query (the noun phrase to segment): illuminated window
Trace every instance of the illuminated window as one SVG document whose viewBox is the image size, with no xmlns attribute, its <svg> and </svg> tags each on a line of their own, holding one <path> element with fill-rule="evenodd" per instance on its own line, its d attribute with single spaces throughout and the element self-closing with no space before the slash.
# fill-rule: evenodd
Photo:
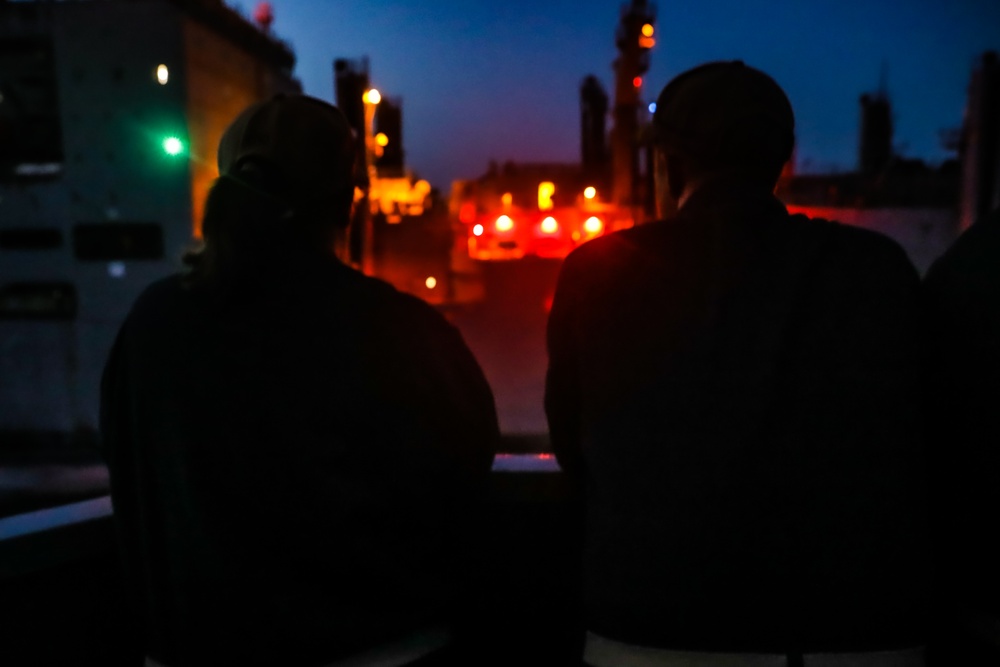
<svg viewBox="0 0 1000 667">
<path fill-rule="evenodd" d="M 538 187 L 538 208 L 542 211 L 551 210 L 554 206 L 552 198 L 555 193 L 555 185 L 551 182 L 541 182 Z"/>
</svg>

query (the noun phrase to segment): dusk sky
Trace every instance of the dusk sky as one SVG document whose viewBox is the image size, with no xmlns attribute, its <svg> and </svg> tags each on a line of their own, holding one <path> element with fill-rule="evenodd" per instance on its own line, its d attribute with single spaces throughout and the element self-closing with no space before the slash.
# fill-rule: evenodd
<svg viewBox="0 0 1000 667">
<path fill-rule="evenodd" d="M 453 179 L 481 176 L 490 161 L 579 161 L 579 83 L 592 73 L 613 93 L 614 34 L 621 5 L 617 0 L 496 0 L 488 2 L 441 0 L 273 0 L 275 33 L 294 47 L 298 57 L 297 73 L 307 93 L 333 102 L 332 59 L 369 57 L 373 85 L 386 95 L 403 99 L 404 139 L 408 166 L 446 192 Z M 1000 0 L 703 0 L 658 2 L 657 41 L 643 88 L 643 98 L 651 102 L 671 76 L 705 61 L 738 58 L 771 74 L 785 88 L 796 112 L 799 168 L 810 171 L 849 170 L 856 162 L 859 95 L 878 87 L 880 71 L 885 63 L 896 125 L 895 143 L 903 155 L 939 161 L 949 155 L 941 148 L 940 130 L 960 126 L 970 72 L 977 55 L 989 49 L 1000 50 Z M 250 14 L 256 3 L 246 0 L 230 4 Z"/>
</svg>

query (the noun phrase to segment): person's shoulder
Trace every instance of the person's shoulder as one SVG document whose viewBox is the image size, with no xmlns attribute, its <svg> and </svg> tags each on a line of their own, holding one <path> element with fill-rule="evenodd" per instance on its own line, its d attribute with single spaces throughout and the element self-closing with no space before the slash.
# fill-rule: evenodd
<svg viewBox="0 0 1000 667">
<path fill-rule="evenodd" d="M 184 277 L 179 272 L 152 282 L 141 291 L 131 307 L 130 318 L 142 318 L 169 308 L 185 295 L 187 289 L 184 285 Z"/>
<path fill-rule="evenodd" d="M 822 218 L 812 218 L 798 214 L 790 216 L 790 223 L 806 234 L 818 239 L 824 246 L 828 265 L 839 272 L 866 276 L 873 274 L 888 276 L 895 275 L 908 281 L 917 279 L 916 270 L 902 246 L 891 238 L 877 231 Z"/>
<path fill-rule="evenodd" d="M 633 261 L 639 255 L 661 245 L 659 241 L 667 230 L 667 222 L 657 221 L 613 232 L 588 241 L 575 248 L 566 258 L 565 265 L 571 269 L 590 271 Z"/>
<path fill-rule="evenodd" d="M 349 267 L 344 267 L 349 273 L 349 280 L 353 283 L 351 287 L 356 294 L 357 302 L 362 309 L 376 316 L 375 319 L 387 318 L 394 321 L 401 321 L 411 325 L 418 325 L 447 328 L 451 326 L 442 314 L 423 299 L 400 290 L 390 283 L 379 278 L 370 276 Z"/>
<path fill-rule="evenodd" d="M 951 286 L 962 288 L 975 284 L 996 284 L 1000 277 L 1000 265 L 995 258 L 1000 255 L 1000 208 L 991 214 L 981 219 L 964 231 L 945 253 L 933 263 L 926 276 L 925 283 L 931 288 Z"/>
</svg>

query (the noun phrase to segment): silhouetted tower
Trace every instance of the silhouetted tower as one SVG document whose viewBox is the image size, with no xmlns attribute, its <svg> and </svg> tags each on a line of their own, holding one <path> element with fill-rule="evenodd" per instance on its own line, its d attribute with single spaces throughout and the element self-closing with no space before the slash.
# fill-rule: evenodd
<svg viewBox="0 0 1000 667">
<path fill-rule="evenodd" d="M 886 73 L 883 67 L 878 91 L 873 94 L 865 93 L 860 98 L 861 114 L 859 156 L 859 171 L 865 174 L 876 174 L 886 168 L 892 158 L 892 143 L 893 131 L 891 105 L 887 91 Z"/>
<path fill-rule="evenodd" d="M 614 63 L 616 78 L 614 109 L 614 124 L 611 141 L 613 180 L 612 192 L 614 203 L 628 210 L 638 204 L 636 194 L 639 165 L 637 140 L 638 130 L 638 112 L 643 75 L 649 68 L 649 50 L 654 44 L 655 9 L 645 0 L 632 0 L 631 4 L 623 6 L 616 35 L 616 44 L 619 54 Z"/>
<path fill-rule="evenodd" d="M 962 165 L 962 183 L 960 225 L 963 230 L 992 210 L 1000 206 L 1000 59 L 997 52 L 991 51 L 983 54 L 972 74 L 969 89 L 960 149 L 960 157 Z"/>
<path fill-rule="evenodd" d="M 397 99 L 391 100 L 383 95 L 375 113 L 375 130 L 381 151 L 381 156 L 377 158 L 375 163 L 381 176 L 403 176 L 404 162 L 404 156 L 402 136 L 402 116 L 401 101 Z M 384 146 L 381 139 L 379 135 L 384 135 Z"/>
<path fill-rule="evenodd" d="M 608 154 L 606 136 L 606 122 L 609 102 L 608 96 L 600 82 L 595 76 L 589 75 L 584 79 L 580 89 L 581 115 L 581 154 L 584 173 L 589 177 L 600 177 L 605 174 L 608 164 Z"/>
<path fill-rule="evenodd" d="M 366 132 L 366 125 L 364 96 L 369 87 L 369 69 L 367 57 L 357 61 L 337 58 L 334 62 L 334 77 L 336 104 L 345 115 L 355 134 L 355 174 L 365 195 L 361 204 L 354 209 L 354 218 L 348 230 L 348 261 L 358 266 L 363 266 L 370 243 L 370 219 L 367 195 L 368 189 L 368 167 L 365 142 Z"/>
<path fill-rule="evenodd" d="M 359 138 L 364 136 L 364 105 L 363 96 L 369 87 L 369 67 L 367 57 L 360 60 L 336 59 L 334 63 L 335 89 L 336 104 L 345 115 L 349 123 Z"/>
</svg>

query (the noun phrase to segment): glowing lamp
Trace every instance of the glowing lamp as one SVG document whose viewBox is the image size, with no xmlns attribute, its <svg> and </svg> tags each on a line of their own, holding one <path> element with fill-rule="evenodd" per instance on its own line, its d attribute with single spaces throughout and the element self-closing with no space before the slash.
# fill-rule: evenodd
<svg viewBox="0 0 1000 667">
<path fill-rule="evenodd" d="M 473 235 L 477 237 L 481 236 L 484 232 L 484 228 L 482 224 L 477 224 L 472 228 Z"/>
<path fill-rule="evenodd" d="M 603 223 L 599 218 L 592 216 L 585 221 L 584 226 L 585 231 L 590 234 L 596 234 L 600 232 L 603 227 Z"/>
<path fill-rule="evenodd" d="M 160 64 L 156 70 L 156 76 L 157 80 L 160 85 L 166 85 L 169 80 L 169 71 L 168 67 L 164 64 Z"/>
<path fill-rule="evenodd" d="M 380 132 L 375 136 L 375 140 L 378 146 L 384 147 L 388 145 L 389 141 L 388 136 L 384 133 Z"/>
<path fill-rule="evenodd" d="M 642 78 L 638 76 L 633 79 L 633 86 L 637 88 L 641 87 L 642 83 Z"/>
<path fill-rule="evenodd" d="M 655 39 L 651 37 L 643 37 L 639 37 L 639 47 L 642 48 L 649 49 L 655 46 Z"/>
<path fill-rule="evenodd" d="M 381 99 L 381 95 L 377 89 L 371 89 L 365 93 L 363 97 L 364 101 L 369 104 L 376 105 L 380 103 Z"/>
<path fill-rule="evenodd" d="M 509 230 L 513 229 L 514 224 L 512 220 L 509 216 L 505 215 L 500 215 L 497 219 L 495 224 L 497 231 L 504 232 L 511 231 Z"/>
<path fill-rule="evenodd" d="M 540 227 L 542 232 L 546 234 L 553 234 L 557 232 L 559 228 L 558 224 L 554 217 L 548 215 L 542 222 Z"/>
<path fill-rule="evenodd" d="M 592 186 L 589 186 L 584 189 L 584 197 L 589 200 L 595 198 L 597 193 L 596 188 Z"/>
<path fill-rule="evenodd" d="M 165 153 L 171 156 L 176 156 L 182 153 L 184 147 L 182 141 L 178 138 L 174 136 L 170 136 L 163 140 L 162 146 Z"/>
<path fill-rule="evenodd" d="M 646 37 L 652 37 L 654 33 L 654 25 L 647 23 L 642 26 L 641 31 L 642 35 Z"/>
<path fill-rule="evenodd" d="M 437 286 L 437 282 L 436 277 L 430 276 L 425 279 L 425 286 L 429 289 L 433 289 Z"/>
</svg>

